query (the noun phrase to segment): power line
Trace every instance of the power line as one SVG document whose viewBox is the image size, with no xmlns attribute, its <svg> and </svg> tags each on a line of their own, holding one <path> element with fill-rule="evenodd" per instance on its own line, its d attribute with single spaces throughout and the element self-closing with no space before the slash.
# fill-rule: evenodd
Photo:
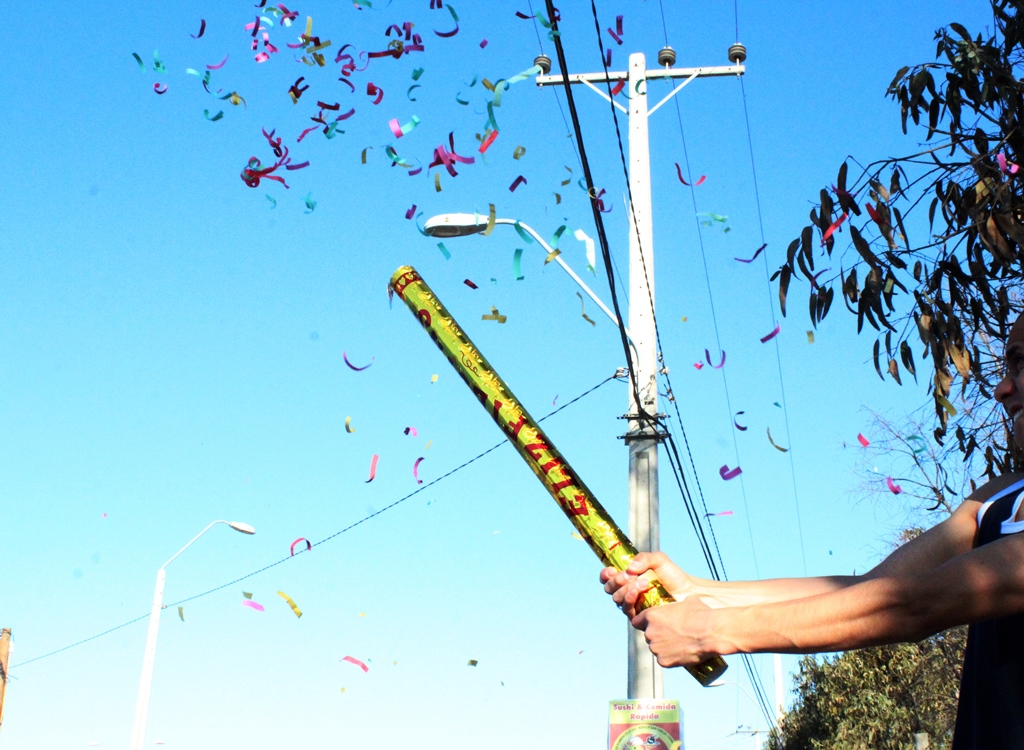
<svg viewBox="0 0 1024 750">
<path fill-rule="evenodd" d="M 414 496 L 446 479 L 501 447 L 508 444 L 508 440 L 503 440 L 444 474 L 425 484 L 381 509 L 330 535 L 312 545 L 314 547 L 326 543 L 406 501 Z M 14 665 L 10 668 L 21 667 L 55 655 L 84 644 L 146 619 L 151 615 L 147 613 L 79 641 Z M 164 605 L 164 608 L 179 606 L 234 585 L 295 558 L 290 555 L 233 580 L 192 596 Z M 557 414 L 617 378 L 616 373 L 538 419 L 537 422 L 542 422 Z M 303 549 L 298 555 L 308 551 Z"/>
</svg>

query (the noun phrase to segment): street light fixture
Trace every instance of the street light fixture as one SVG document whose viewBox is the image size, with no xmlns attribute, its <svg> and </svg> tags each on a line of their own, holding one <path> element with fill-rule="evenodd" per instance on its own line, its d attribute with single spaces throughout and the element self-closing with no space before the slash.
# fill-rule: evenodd
<svg viewBox="0 0 1024 750">
<path fill-rule="evenodd" d="M 424 232 L 429 236 L 443 238 L 455 238 L 479 234 L 486 230 L 489 223 L 489 217 L 478 214 L 460 213 L 438 215 L 430 218 L 424 225 Z M 618 319 L 614 314 L 573 270 L 568 266 L 560 256 L 556 255 L 553 259 L 573 280 L 617 327 L 622 327 Z M 535 230 L 517 220 L 505 218 L 496 218 L 493 223 L 497 225 L 514 225 L 533 237 L 550 256 L 554 251 Z M 624 329 L 628 338 L 629 330 Z"/>
<path fill-rule="evenodd" d="M 729 685 L 737 686 L 756 707 L 760 708 L 760 705 L 751 693 L 739 682 L 727 680 L 717 680 L 706 686 L 711 688 L 722 687 Z M 738 726 L 734 734 L 751 734 L 754 744 L 755 750 L 758 748 L 757 735 L 763 731 L 751 728 L 744 730 L 742 726 Z"/>
<path fill-rule="evenodd" d="M 216 524 L 224 523 L 239 532 L 249 535 L 255 534 L 255 530 L 251 525 L 240 522 L 229 522 L 222 519 L 212 522 L 162 565 L 158 570 L 151 612 L 142 672 L 138 691 L 137 704 L 130 746 L 131 750 L 142 750 L 147 719 L 160 614 L 162 609 L 166 567 L 200 537 Z"/>
</svg>

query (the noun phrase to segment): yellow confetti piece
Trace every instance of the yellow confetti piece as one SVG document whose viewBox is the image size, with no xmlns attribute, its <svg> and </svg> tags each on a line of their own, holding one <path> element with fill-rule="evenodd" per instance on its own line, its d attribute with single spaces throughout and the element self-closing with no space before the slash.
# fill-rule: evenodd
<svg viewBox="0 0 1024 750">
<path fill-rule="evenodd" d="M 491 306 L 491 315 L 484 314 L 481 319 L 485 321 L 496 321 L 500 324 L 504 324 L 507 320 L 507 316 L 501 315 L 496 307 Z"/>
<path fill-rule="evenodd" d="M 253 595 L 251 592 L 247 592 L 243 591 L 243 596 L 247 599 L 251 600 Z"/>
<path fill-rule="evenodd" d="M 435 173 L 435 177 L 434 181 L 435 191 L 440 193 L 442 190 L 439 173 Z"/>
<path fill-rule="evenodd" d="M 366 612 L 361 612 L 359 615 L 360 618 L 365 617 Z"/>
<path fill-rule="evenodd" d="M 488 222 L 482 234 L 485 236 L 489 236 L 494 228 L 496 220 L 496 211 L 495 206 L 492 202 L 489 206 L 489 213 Z"/>
<path fill-rule="evenodd" d="M 561 254 L 561 252 L 558 248 L 549 253 L 544 262 L 545 265 L 550 262 Z"/>
<path fill-rule="evenodd" d="M 183 607 L 179 605 L 178 609 L 178 613 L 180 618 L 182 622 L 184 622 L 183 611 Z"/>
<path fill-rule="evenodd" d="M 341 693 L 344 693 L 346 689 L 347 688 L 341 687 L 340 690 Z"/>
<path fill-rule="evenodd" d="M 438 376 L 437 374 L 433 374 L 431 377 L 431 383 L 436 383 L 438 380 Z"/>
<path fill-rule="evenodd" d="M 685 323 L 686 322 L 688 321 L 688 317 L 687 316 L 683 316 L 681 319 L 681 321 Z"/>
<path fill-rule="evenodd" d="M 949 416 L 954 417 L 956 416 L 958 412 L 956 408 L 953 406 L 949 400 L 942 396 L 936 396 L 936 402 L 945 409 Z"/>
<path fill-rule="evenodd" d="M 573 531 L 575 532 L 571 532 L 572 537 L 581 541 L 584 541 L 584 537 L 577 532 Z"/>
<path fill-rule="evenodd" d="M 278 595 L 285 599 L 295 614 L 297 618 L 301 618 L 302 612 L 297 605 L 288 595 L 281 591 L 277 591 Z"/>
<path fill-rule="evenodd" d="M 808 329 L 807 334 L 808 344 L 813 344 L 815 343 L 815 339 L 814 332 L 809 330 Z"/>
<path fill-rule="evenodd" d="M 766 428 L 767 432 L 767 436 L 770 443 L 774 447 L 781 452 L 788 452 L 789 448 L 784 448 L 778 445 L 773 439 L 770 432 L 770 428 Z"/>
<path fill-rule="evenodd" d="M 355 432 L 355 428 L 351 428 L 351 417 L 347 416 L 345 420 L 345 426 L 346 432 L 351 434 Z"/>
<path fill-rule="evenodd" d="M 468 666 L 475 667 L 477 666 L 478 662 L 478 661 L 474 659 L 470 659 L 468 662 Z"/>
<path fill-rule="evenodd" d="M 432 443 L 432 440 L 429 440 L 424 449 L 425 450 L 429 450 L 430 447 Z"/>
</svg>

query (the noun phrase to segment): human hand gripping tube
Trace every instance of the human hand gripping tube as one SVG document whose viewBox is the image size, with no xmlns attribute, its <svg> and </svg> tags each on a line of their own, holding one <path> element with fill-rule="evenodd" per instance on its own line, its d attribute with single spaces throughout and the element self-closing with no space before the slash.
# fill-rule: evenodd
<svg viewBox="0 0 1024 750">
<path fill-rule="evenodd" d="M 434 293 L 411 266 L 403 266 L 394 273 L 390 282 L 391 287 L 405 302 L 456 371 L 460 375 L 604 565 L 624 571 L 637 554 L 637 550 L 515 397 L 506 384 L 463 332 Z M 727 666 L 720 656 L 686 669 L 706 687 L 726 670 Z M 652 579 L 652 587 L 638 600 L 637 611 L 675 601 L 658 580 Z"/>
</svg>

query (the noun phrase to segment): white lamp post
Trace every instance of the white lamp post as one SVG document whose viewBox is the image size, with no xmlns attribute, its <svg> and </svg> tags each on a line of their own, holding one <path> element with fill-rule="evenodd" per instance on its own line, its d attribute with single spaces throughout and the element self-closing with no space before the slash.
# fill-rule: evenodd
<svg viewBox="0 0 1024 750">
<path fill-rule="evenodd" d="M 240 532 L 251 535 L 255 533 L 255 529 L 246 523 L 218 520 L 211 523 L 206 527 L 160 567 L 157 573 L 156 583 L 150 616 L 148 634 L 141 678 L 138 693 L 136 710 L 130 746 L 131 750 L 141 750 L 143 745 L 148 711 L 159 622 L 162 606 L 166 567 L 200 537 L 216 524 L 223 523 Z"/>
<path fill-rule="evenodd" d="M 753 696 L 741 683 L 735 681 L 717 680 L 706 686 L 711 688 L 722 687 L 728 685 L 734 685 L 746 695 L 750 701 L 760 708 L 760 705 Z M 757 736 L 764 730 L 748 729 L 744 730 L 738 726 L 734 734 L 751 734 L 754 743 L 753 747 L 757 750 L 758 746 Z"/>
</svg>

